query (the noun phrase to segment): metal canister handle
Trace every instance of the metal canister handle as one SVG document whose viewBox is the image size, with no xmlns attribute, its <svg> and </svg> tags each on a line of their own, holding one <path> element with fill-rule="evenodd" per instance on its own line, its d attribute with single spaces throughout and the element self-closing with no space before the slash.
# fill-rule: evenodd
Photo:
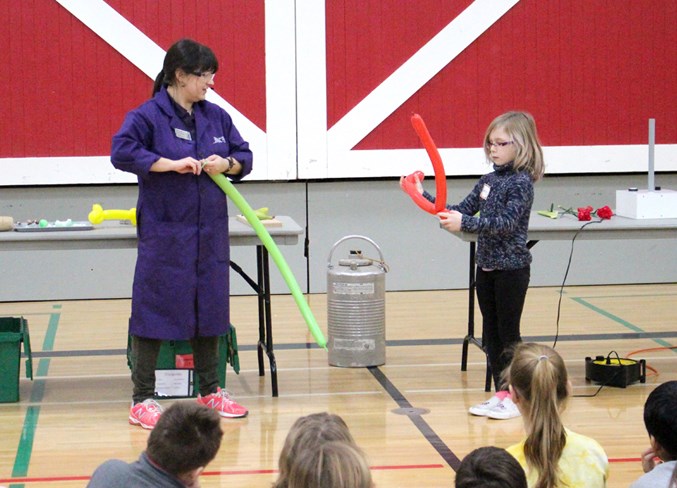
<svg viewBox="0 0 677 488">
<path fill-rule="evenodd" d="M 332 247 L 329 254 L 328 259 L 328 267 L 332 266 L 331 262 L 334 251 L 339 244 L 347 240 L 352 239 L 359 239 L 367 241 L 375 247 L 379 254 L 381 263 L 385 264 L 383 255 L 380 248 L 374 241 L 367 237 L 359 235 L 350 235 L 342 238 L 335 243 Z"/>
</svg>

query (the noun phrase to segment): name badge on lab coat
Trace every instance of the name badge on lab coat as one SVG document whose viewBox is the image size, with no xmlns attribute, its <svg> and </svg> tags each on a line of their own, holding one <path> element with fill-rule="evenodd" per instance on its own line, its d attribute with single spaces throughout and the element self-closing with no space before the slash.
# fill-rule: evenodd
<svg viewBox="0 0 677 488">
<path fill-rule="evenodd" d="M 183 139 L 188 141 L 192 140 L 190 132 L 176 128 L 175 127 L 174 131 L 177 138 Z"/>
</svg>

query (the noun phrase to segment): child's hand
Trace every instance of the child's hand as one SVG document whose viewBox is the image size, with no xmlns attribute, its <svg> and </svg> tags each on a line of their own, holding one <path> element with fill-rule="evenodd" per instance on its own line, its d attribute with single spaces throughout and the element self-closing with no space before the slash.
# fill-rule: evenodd
<svg viewBox="0 0 677 488">
<path fill-rule="evenodd" d="M 642 463 L 642 467 L 645 473 L 651 471 L 657 464 L 656 460 L 657 456 L 652 446 L 643 452 L 641 457 Z"/>
<path fill-rule="evenodd" d="M 457 211 L 452 210 L 447 212 L 440 212 L 436 214 L 440 219 L 440 225 L 446 230 L 450 232 L 456 232 L 461 231 L 461 226 L 463 214 Z"/>
<path fill-rule="evenodd" d="M 415 182 L 415 187 L 419 194 L 423 194 L 423 188 L 421 182 L 421 180 L 415 176 L 414 177 Z M 399 183 L 402 190 L 406 192 L 405 188 L 404 187 L 404 182 L 405 178 L 408 178 L 405 176 L 401 176 Z"/>
</svg>

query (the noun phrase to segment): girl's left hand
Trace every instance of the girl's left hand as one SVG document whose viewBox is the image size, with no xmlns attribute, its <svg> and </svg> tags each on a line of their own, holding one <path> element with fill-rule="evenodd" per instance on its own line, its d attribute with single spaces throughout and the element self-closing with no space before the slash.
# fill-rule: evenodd
<svg viewBox="0 0 677 488">
<path fill-rule="evenodd" d="M 440 225 L 446 230 L 450 232 L 456 232 L 461 231 L 461 226 L 463 214 L 454 210 L 449 211 L 436 213 L 440 220 Z"/>
</svg>

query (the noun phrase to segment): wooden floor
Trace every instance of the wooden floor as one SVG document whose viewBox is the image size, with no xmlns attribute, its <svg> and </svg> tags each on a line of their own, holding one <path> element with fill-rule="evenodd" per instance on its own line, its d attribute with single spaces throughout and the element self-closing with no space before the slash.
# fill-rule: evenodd
<svg viewBox="0 0 677 488">
<path fill-rule="evenodd" d="M 321 410 L 341 414 L 368 455 L 377 487 L 453 487 L 454 467 L 471 449 L 486 445 L 505 447 L 518 441 L 523 435 L 521 420 L 496 421 L 467 415 L 468 406 L 486 399 L 484 359 L 478 348 L 471 346 L 468 372 L 460 372 L 461 343 L 467 329 L 467 291 L 437 291 L 388 293 L 386 299 L 387 362 L 383 367 L 346 369 L 328 366 L 327 351 L 309 346 L 312 340 L 291 296 L 273 296 L 274 331 L 279 378 L 279 398 L 272 398 L 269 372 L 259 378 L 255 348 L 257 323 L 256 302 L 252 296 L 232 298 L 232 321 L 238 328 L 241 368 L 239 376 L 228 370 L 228 390 L 251 411 L 247 419 L 221 421 L 226 433 L 222 449 L 201 480 L 204 487 L 268 487 L 275 478 L 278 456 L 287 431 L 297 417 Z M 0 404 L 0 486 L 53 487 L 83 487 L 96 466 L 110 457 L 133 461 L 144 448 L 148 433 L 127 423 L 131 384 L 124 354 L 130 302 L 126 300 L 0 303 L 0 316 L 24 316 L 29 322 L 34 358 L 35 381 L 20 379 L 20 402 Z M 624 487 L 641 474 L 639 454 L 649 442 L 642 423 L 642 406 L 649 392 L 660 382 L 677 379 L 677 353 L 671 348 L 677 341 L 677 284 L 636 286 L 567 287 L 562 300 L 557 349 L 566 360 L 576 395 L 594 394 L 598 387 L 585 381 L 585 357 L 617 352 L 620 356 L 647 360 L 650 375 L 645 384 L 635 383 L 624 389 L 605 386 L 597 396 L 572 398 L 565 413 L 565 424 L 571 429 L 599 440 L 611 460 L 609 487 Z M 528 294 L 522 325 L 524 340 L 552 344 L 555 335 L 559 288 L 531 288 Z M 314 294 L 308 298 L 319 323 L 326 324 L 326 296 Z"/>
</svg>

